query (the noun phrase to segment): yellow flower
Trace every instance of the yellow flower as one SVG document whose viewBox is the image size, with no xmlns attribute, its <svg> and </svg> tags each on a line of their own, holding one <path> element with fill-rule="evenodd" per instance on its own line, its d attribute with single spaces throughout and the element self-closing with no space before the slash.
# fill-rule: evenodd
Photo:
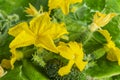
<svg viewBox="0 0 120 80">
<path fill-rule="evenodd" d="M 90 26 L 90 30 L 93 32 L 97 30 L 98 29 L 99 29 L 109 23 L 110 20 L 115 16 L 117 15 L 115 13 L 103 14 L 99 12 L 96 12 L 93 19 L 93 22 Z"/>
<path fill-rule="evenodd" d="M 11 49 L 15 49 L 21 47 L 28 46 L 33 44 L 37 47 L 41 47 L 53 52 L 57 53 L 58 51 L 55 45 L 53 40 L 60 37 L 64 34 L 68 34 L 67 29 L 66 31 L 65 26 L 62 22 L 61 24 L 51 22 L 50 19 L 49 14 L 48 13 L 44 13 L 40 14 L 39 16 L 37 16 L 31 20 L 29 26 L 28 25 L 26 22 L 23 22 L 10 29 L 8 33 L 16 38 L 11 42 L 9 46 Z"/>
<path fill-rule="evenodd" d="M 111 37 L 108 31 L 106 30 L 99 30 L 100 33 L 106 38 L 107 42 L 107 44 L 105 44 L 105 49 L 107 52 L 107 59 L 111 61 L 118 61 L 119 66 L 120 64 L 120 49 L 118 47 L 117 48 L 115 44 L 111 39 Z"/>
<path fill-rule="evenodd" d="M 10 50 L 12 54 L 11 59 L 12 60 L 3 59 L 1 63 L 2 67 L 6 68 L 7 69 L 12 68 L 13 69 L 14 68 L 14 64 L 16 60 L 19 60 L 23 58 L 23 53 L 14 49 L 12 49 Z"/>
<path fill-rule="evenodd" d="M 39 10 L 38 12 L 37 10 L 33 5 L 29 4 L 29 8 L 26 8 L 25 12 L 31 16 L 35 16 L 39 14 Z"/>
<path fill-rule="evenodd" d="M 62 11 L 65 15 L 69 13 L 69 8 L 70 4 L 74 4 L 78 2 L 80 2 L 81 4 L 82 0 L 49 0 L 48 4 L 49 8 L 49 11 L 53 10 L 51 9 L 61 8 Z"/>
<path fill-rule="evenodd" d="M 7 72 L 4 72 L 4 70 L 0 65 L 0 78 L 4 76 Z"/>
<path fill-rule="evenodd" d="M 59 69 L 58 74 L 59 72 L 59 75 L 63 76 L 69 73 L 74 63 L 75 65 L 76 63 L 76 65 L 79 69 L 81 71 L 84 69 L 87 63 L 88 62 L 85 62 L 83 61 L 84 55 L 82 48 L 82 44 L 79 44 L 75 42 L 70 42 L 67 44 L 61 42 L 58 47 L 58 49 L 60 53 L 61 56 L 69 60 L 68 64 L 65 66 Z"/>
<path fill-rule="evenodd" d="M 9 46 L 11 50 L 12 56 L 10 61 L 3 61 L 6 67 L 7 62 L 12 68 L 13 70 L 15 61 L 20 59 L 23 58 L 23 53 L 22 53 L 18 51 L 16 51 L 16 47 L 17 48 L 28 46 L 33 44 L 37 47 L 38 47 L 42 48 L 41 47 L 53 52 L 58 53 L 57 47 L 55 45 L 53 40 L 61 37 L 65 34 L 69 34 L 68 33 L 66 29 L 64 24 L 62 23 L 60 24 L 51 22 L 50 19 L 49 14 L 47 13 L 43 13 L 39 15 L 32 19 L 28 25 L 26 22 L 23 22 L 11 28 L 8 33 L 16 38 L 11 42 Z"/>
</svg>

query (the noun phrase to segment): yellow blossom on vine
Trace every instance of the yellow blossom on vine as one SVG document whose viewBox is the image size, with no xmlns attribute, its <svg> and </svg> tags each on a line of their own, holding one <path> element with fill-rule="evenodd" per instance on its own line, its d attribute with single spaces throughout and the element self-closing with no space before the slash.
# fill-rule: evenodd
<svg viewBox="0 0 120 80">
<path fill-rule="evenodd" d="M 3 59 L 1 63 L 2 67 L 7 68 L 5 69 L 12 68 L 13 69 L 14 68 L 14 64 L 16 60 L 19 60 L 23 58 L 23 53 L 14 49 L 12 49 L 10 50 L 12 54 L 11 59 L 12 60 Z"/>
<path fill-rule="evenodd" d="M 97 31 L 95 30 L 102 28 L 100 27 L 104 27 L 107 23 L 108 24 L 111 19 L 115 16 L 117 15 L 114 13 L 105 14 L 98 12 L 96 12 L 93 18 L 93 22 L 90 26 L 90 29 L 92 32 Z"/>
<path fill-rule="evenodd" d="M 12 56 L 10 62 L 10 64 L 13 70 L 15 61 L 21 59 L 23 57 L 21 53 L 17 51 L 16 52 L 16 48 L 18 48 L 28 46 L 33 44 L 37 47 L 41 47 L 53 52 L 58 53 L 57 47 L 55 45 L 53 40 L 59 38 L 65 34 L 69 34 L 68 33 L 65 27 L 64 23 L 54 23 L 50 21 L 50 18 L 48 13 L 47 12 L 43 13 L 37 16 L 31 20 L 29 24 L 26 23 L 28 22 L 23 22 L 11 28 L 10 28 L 8 33 L 16 38 L 11 42 L 9 46 L 11 50 Z M 6 62 L 8 62 L 7 59 Z"/>
<path fill-rule="evenodd" d="M 15 39 L 11 42 L 9 46 L 11 49 L 15 49 L 21 47 L 28 46 L 33 44 L 38 47 L 41 47 L 56 53 L 58 52 L 53 40 L 60 37 L 64 34 L 68 34 L 67 30 L 65 29 L 65 25 L 63 23 L 59 24 L 60 23 L 54 23 L 50 21 L 50 18 L 48 13 L 46 12 L 45 12 L 34 18 L 30 21 L 29 26 L 28 25 L 26 22 L 23 22 L 10 29 L 8 33 L 11 35 L 15 36 Z"/>
<path fill-rule="evenodd" d="M 117 48 L 115 44 L 111 39 L 111 37 L 108 31 L 106 30 L 99 30 L 100 33 L 106 38 L 107 44 L 105 44 L 105 49 L 107 52 L 107 59 L 111 61 L 118 61 L 119 66 L 120 64 L 120 49 L 118 47 Z"/>
<path fill-rule="evenodd" d="M 69 60 L 68 64 L 65 66 L 59 69 L 58 74 L 59 72 L 59 75 L 63 76 L 69 73 L 73 65 L 73 64 L 77 64 L 75 65 L 79 68 L 80 72 L 81 70 L 82 72 L 85 67 L 87 63 L 86 61 L 83 61 L 84 55 L 82 47 L 82 44 L 79 44 L 75 42 L 70 42 L 67 44 L 66 44 L 62 42 L 61 42 L 58 47 L 58 49 L 60 53 L 61 56 Z"/>
<path fill-rule="evenodd" d="M 39 10 L 38 12 L 37 9 L 31 4 L 29 4 L 29 8 L 26 8 L 25 12 L 31 16 L 35 16 L 39 14 Z"/>
<path fill-rule="evenodd" d="M 69 13 L 69 8 L 70 4 L 74 4 L 78 2 L 80 2 L 81 4 L 82 0 L 49 0 L 48 4 L 50 12 L 52 9 L 61 8 L 62 11 L 65 15 Z"/>
</svg>

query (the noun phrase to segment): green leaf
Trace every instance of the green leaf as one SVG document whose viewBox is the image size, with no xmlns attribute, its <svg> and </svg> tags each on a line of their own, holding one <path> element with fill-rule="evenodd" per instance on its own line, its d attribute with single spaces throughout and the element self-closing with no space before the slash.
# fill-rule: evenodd
<svg viewBox="0 0 120 80">
<path fill-rule="evenodd" d="M 26 76 L 29 80 L 48 80 L 46 77 L 41 74 L 39 70 L 36 70 L 38 69 L 34 67 L 33 64 L 32 64 L 29 62 L 25 60 L 23 62 L 23 71 Z"/>
<path fill-rule="evenodd" d="M 105 5 L 105 0 L 91 0 L 93 1 L 89 0 L 84 0 L 87 6 L 92 10 L 98 11 L 102 11 L 104 9 Z"/>
<path fill-rule="evenodd" d="M 0 61 L 3 59 L 7 58 L 8 60 L 11 54 L 9 51 L 9 44 L 13 38 L 14 37 L 8 36 L 6 36 L 8 37 L 4 39 L 6 40 L 1 40 L 0 43 L 4 43 L 4 45 L 0 45 Z"/>
<path fill-rule="evenodd" d="M 15 68 L 13 70 L 9 70 L 7 74 L 0 79 L 1 80 L 9 80 L 7 79 L 12 80 L 49 80 L 44 76 L 43 75 L 40 71 L 36 69 L 34 65 L 30 62 L 26 61 L 28 60 L 23 60 L 23 64 L 19 62 L 15 62 L 18 64 L 15 64 Z"/>
<path fill-rule="evenodd" d="M 75 41 L 75 40 L 79 42 L 83 41 L 82 40 L 83 35 L 84 31 L 85 33 L 86 27 L 82 26 L 79 24 L 78 25 L 76 21 L 75 23 L 71 23 L 68 25 L 67 26 L 69 33 L 69 40 L 71 41 Z M 84 35 L 85 35 L 85 34 L 84 33 Z"/>
<path fill-rule="evenodd" d="M 93 33 L 92 32 L 88 32 L 87 35 L 86 37 L 85 35 L 85 38 L 83 42 L 83 46 L 86 53 L 89 54 L 90 52 L 90 54 L 97 50 L 104 47 L 103 46 L 103 45 L 106 41 L 104 37 L 98 32 L 97 31 Z M 84 36 L 84 35 L 83 34 L 83 36 Z"/>
<path fill-rule="evenodd" d="M 83 6 L 79 7 L 75 13 L 74 14 L 76 19 L 80 22 L 85 26 L 87 26 L 93 21 L 91 20 L 93 16 L 93 12 L 87 7 L 86 8 L 85 3 Z"/>
<path fill-rule="evenodd" d="M 120 5 L 120 0 L 106 0 L 106 6 L 105 10 L 108 10 L 106 11 L 111 12 L 120 13 L 120 7 L 119 3 Z"/>
<path fill-rule="evenodd" d="M 89 75 L 94 78 L 98 79 L 111 77 L 116 75 L 120 74 L 120 67 L 117 62 L 112 62 L 107 60 L 105 56 L 103 57 L 97 61 L 96 65 L 92 67 L 89 67 L 86 71 L 87 75 Z"/>
<path fill-rule="evenodd" d="M 1 78 L 0 79 L 1 80 L 9 80 L 7 79 L 12 80 L 28 80 L 30 79 L 26 79 L 28 78 L 24 75 L 22 70 L 23 66 L 19 64 L 17 64 L 15 68 L 13 70 L 9 70 L 6 75 Z"/>
</svg>

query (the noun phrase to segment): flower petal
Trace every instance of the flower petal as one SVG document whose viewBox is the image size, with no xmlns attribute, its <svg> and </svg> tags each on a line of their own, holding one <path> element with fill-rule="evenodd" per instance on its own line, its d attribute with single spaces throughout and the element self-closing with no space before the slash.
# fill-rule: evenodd
<svg viewBox="0 0 120 80">
<path fill-rule="evenodd" d="M 90 30 L 93 32 L 101 28 L 102 27 L 103 27 L 110 22 L 111 19 L 117 15 L 115 13 L 103 14 L 99 12 L 96 12 L 93 19 L 93 22 L 90 27 Z"/>
<path fill-rule="evenodd" d="M 83 54 L 82 44 L 78 44 L 77 42 L 69 42 L 69 44 L 67 44 L 71 47 L 70 48 L 74 54 L 76 56 L 82 57 L 80 58 L 83 59 L 84 53 Z"/>
<path fill-rule="evenodd" d="M 107 59 L 111 61 L 117 61 L 117 56 L 113 53 L 115 53 L 115 49 L 112 48 L 108 50 L 110 51 L 107 52 Z"/>
<path fill-rule="evenodd" d="M 46 11 L 45 13 L 43 13 L 38 16 L 37 16 L 30 21 L 30 28 L 32 32 L 36 35 L 44 33 L 45 31 L 49 29 L 50 19 L 49 15 Z"/>
<path fill-rule="evenodd" d="M 97 13 L 95 14 L 93 22 L 97 24 L 99 27 L 102 27 L 109 23 L 110 20 L 115 16 L 117 15 L 115 13 L 103 14 L 99 12 L 95 12 Z"/>
<path fill-rule="evenodd" d="M 119 66 L 120 64 L 120 49 L 116 47 L 115 48 L 111 48 L 107 54 L 107 59 L 111 61 L 118 61 Z"/>
<path fill-rule="evenodd" d="M 2 67 L 7 69 L 11 68 L 12 70 L 14 68 L 14 64 L 16 60 L 19 60 L 23 58 L 23 53 L 19 51 L 14 50 L 16 49 L 12 49 L 10 50 L 12 54 L 11 59 L 12 60 L 3 59 L 1 63 Z"/>
<path fill-rule="evenodd" d="M 111 37 L 109 32 L 106 30 L 98 30 L 98 32 L 99 32 L 106 38 L 107 42 L 110 42 L 112 37 Z"/>
<path fill-rule="evenodd" d="M 49 11 L 53 10 L 51 9 L 61 8 L 62 11 L 66 16 L 69 12 L 69 8 L 70 4 L 73 4 L 78 2 L 82 2 L 82 0 L 49 0 L 48 4 L 49 8 Z"/>
<path fill-rule="evenodd" d="M 72 66 L 74 63 L 73 59 L 72 61 L 71 59 L 68 64 L 65 66 L 59 69 L 58 74 L 61 76 L 63 76 L 67 74 L 71 71 Z"/>
<path fill-rule="evenodd" d="M 23 53 L 20 51 L 16 51 L 15 49 L 11 49 L 10 51 L 12 54 L 11 58 L 10 63 L 12 67 L 12 70 L 14 68 L 14 64 L 16 60 L 19 60 L 23 58 Z"/>
<path fill-rule="evenodd" d="M 60 7 L 63 13 L 66 15 L 70 12 L 69 11 L 70 2 L 69 2 L 65 0 L 60 3 L 62 4 L 59 4 Z"/>
<path fill-rule="evenodd" d="M 86 62 L 82 61 L 81 57 L 77 57 L 79 58 L 76 58 L 75 63 L 77 67 L 78 67 L 80 71 L 84 71 L 83 70 L 87 64 L 89 62 Z"/>
<path fill-rule="evenodd" d="M 51 23 L 51 28 L 46 31 L 45 33 L 50 35 L 53 39 L 56 39 L 61 37 L 65 34 L 68 34 L 67 29 L 66 31 L 65 24 L 63 23 L 60 24 L 56 23 Z"/>
<path fill-rule="evenodd" d="M 81 0 L 71 0 L 71 4 L 74 4 L 79 2 L 80 3 L 83 1 Z"/>
<path fill-rule="evenodd" d="M 17 36 L 22 30 L 23 32 L 23 27 L 28 25 L 27 24 L 26 22 L 23 22 L 19 24 L 11 28 L 10 28 L 8 33 L 13 36 Z"/>
<path fill-rule="evenodd" d="M 40 35 L 39 37 L 38 35 L 35 41 L 35 46 L 40 47 L 42 47 L 53 52 L 58 53 L 57 47 L 55 45 L 51 37 L 46 35 Z"/>
<path fill-rule="evenodd" d="M 26 32 L 30 34 L 30 35 L 34 35 L 33 34 L 30 30 L 26 22 L 23 22 L 19 24 L 11 28 L 10 28 L 8 33 L 13 36 L 15 37 L 24 30 Z"/>
<path fill-rule="evenodd" d="M 49 11 L 53 10 L 51 9 L 59 8 L 59 4 L 61 4 L 62 0 L 49 0 L 48 4 L 49 8 Z"/>
<path fill-rule="evenodd" d="M 120 49 L 116 47 L 115 54 L 117 57 L 118 63 L 120 66 Z"/>
<path fill-rule="evenodd" d="M 74 54 L 71 49 L 67 46 L 68 45 L 62 42 L 60 42 L 58 48 L 59 51 L 61 56 L 65 58 L 70 60 L 74 58 Z"/>
<path fill-rule="evenodd" d="M 23 31 L 17 36 L 16 36 L 14 40 L 10 43 L 9 47 L 12 48 L 17 48 L 27 46 L 34 44 L 34 37 L 28 34 L 24 31 Z"/>
</svg>

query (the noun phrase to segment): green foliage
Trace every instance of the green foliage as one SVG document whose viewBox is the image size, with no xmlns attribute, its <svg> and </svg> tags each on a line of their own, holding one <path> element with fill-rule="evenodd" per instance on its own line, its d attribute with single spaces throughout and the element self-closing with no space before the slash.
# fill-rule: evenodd
<svg viewBox="0 0 120 80">
<path fill-rule="evenodd" d="M 96 65 L 92 67 L 89 67 L 89 69 L 87 69 L 86 73 L 94 78 L 98 79 L 111 77 L 112 76 L 120 74 L 120 68 L 117 62 L 112 62 L 107 60 L 105 56 L 101 58 L 97 61 L 96 60 Z"/>
<path fill-rule="evenodd" d="M 119 0 L 106 0 L 106 6 L 105 10 L 109 12 L 114 12 L 119 14 L 120 12 L 120 4 L 119 6 L 120 2 Z"/>
<path fill-rule="evenodd" d="M 23 66 L 22 68 L 22 65 L 17 65 L 13 70 L 9 70 L 5 76 L 1 78 L 0 79 L 1 80 L 9 80 L 7 79 L 12 80 L 30 80 L 28 79 L 27 78 L 24 74 L 22 70 Z M 14 75 L 13 76 L 13 74 L 14 74 Z"/>
<path fill-rule="evenodd" d="M 11 55 L 9 51 L 9 44 L 13 38 L 9 36 L 8 36 L 5 41 L 5 45 L 0 46 L 0 61 L 5 58 L 9 59 L 10 55 Z"/>
<path fill-rule="evenodd" d="M 24 16 L 25 14 L 23 11 L 26 4 L 27 2 L 28 4 L 28 0 L 23 1 L 25 0 L 18 0 L 20 1 L 16 0 L 1 0 L 0 3 L 0 9 L 1 9 L 8 13 L 9 14 L 15 14 L 15 13 L 21 16 L 21 17 L 20 18 L 20 19 L 24 18 L 22 16 L 26 17 Z M 3 3 L 4 3 L 4 4 L 3 5 Z M 24 15 L 23 15 L 23 14 L 24 14 Z"/>
<path fill-rule="evenodd" d="M 117 62 L 113 62 L 109 61 L 106 59 L 106 55 L 105 55 L 106 53 L 104 49 L 103 48 L 105 43 L 106 45 L 106 41 L 105 39 L 100 33 L 96 32 L 94 32 L 94 33 L 89 41 L 84 45 L 84 50 L 85 48 L 86 53 L 92 53 L 94 57 L 93 56 L 94 63 L 95 61 L 96 65 L 92 65 L 94 66 L 88 68 L 86 73 L 94 78 L 100 79 L 103 78 L 108 78 L 113 76 L 116 75 L 120 74 L 120 70 L 119 66 Z M 118 47 L 119 47 L 119 42 L 115 41 L 120 39 L 119 36 L 120 32 L 119 29 L 120 31 L 119 26 L 119 21 L 118 23 L 119 17 L 118 17 L 116 18 L 115 18 L 108 24 L 104 27 L 103 28 L 104 30 L 108 30 L 109 31 L 111 36 L 112 36 L 112 40 L 115 42 Z"/>
<path fill-rule="evenodd" d="M 13 24 L 17 22 L 19 19 L 18 15 L 15 14 L 11 15 L 7 15 L 4 11 L 0 10 L 0 46 L 4 45 L 8 36 L 8 30 L 12 25 L 13 27 Z"/>
<path fill-rule="evenodd" d="M 92 22 L 91 18 L 92 20 L 93 14 L 95 12 L 90 11 L 89 7 L 86 6 L 84 2 L 84 5 L 83 5 L 77 9 L 77 10 L 74 14 L 76 20 L 80 23 L 85 26 L 87 26 Z"/>
<path fill-rule="evenodd" d="M 84 1 L 88 7 L 92 10 L 97 11 L 102 11 L 105 7 L 105 0 L 91 0 L 93 1 L 89 0 L 84 0 Z"/>
<path fill-rule="evenodd" d="M 86 37 L 85 38 L 83 42 L 83 46 L 85 51 L 85 53 L 90 54 L 96 52 L 94 51 L 101 49 L 99 48 L 103 48 L 103 44 L 107 42 L 106 41 L 104 37 L 98 32 L 97 31 L 93 33 L 88 32 Z M 101 52 L 100 51 L 100 53 L 101 53 Z"/>
<path fill-rule="evenodd" d="M 30 62 L 24 61 L 23 62 L 23 70 L 25 73 L 24 74 L 26 75 L 29 80 L 47 80 L 47 78 L 42 75 L 39 70 L 36 69 Z M 29 66 L 29 67 L 28 68 L 28 66 Z"/>
<path fill-rule="evenodd" d="M 13 70 L 9 70 L 9 72 L 5 75 L 7 76 L 2 77 L 0 80 L 9 80 L 7 79 L 12 80 L 48 80 L 46 77 L 41 74 L 39 70 L 36 69 L 34 65 L 30 62 L 26 61 L 28 60 L 23 60 L 22 64 L 21 62 L 19 62 L 14 66 L 16 66 Z"/>
<path fill-rule="evenodd" d="M 7 15 L 7 13 L 3 12 L 5 11 L 0 10 L 0 60 L 2 60 L 4 58 L 8 58 L 8 60 L 10 55 L 9 48 L 9 44 L 13 38 L 13 36 L 12 38 L 9 34 L 8 36 L 8 30 L 12 25 L 13 27 L 13 23 L 14 25 L 19 19 L 18 15 L 15 14 L 11 15 Z"/>
</svg>

